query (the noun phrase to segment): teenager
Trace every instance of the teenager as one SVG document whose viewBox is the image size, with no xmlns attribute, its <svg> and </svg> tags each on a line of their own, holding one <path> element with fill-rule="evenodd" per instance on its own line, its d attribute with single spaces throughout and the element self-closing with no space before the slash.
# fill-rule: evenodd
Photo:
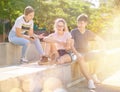
<svg viewBox="0 0 120 92">
<path fill-rule="evenodd" d="M 28 62 L 28 60 L 24 57 L 26 57 L 26 53 L 27 49 L 30 45 L 30 43 L 31 43 L 35 44 L 36 48 L 40 55 L 40 57 L 44 55 L 44 54 L 39 38 L 40 38 L 44 37 L 42 35 L 38 36 L 34 34 L 33 29 L 34 22 L 33 24 L 34 13 L 35 13 L 33 8 L 31 6 L 27 6 L 24 10 L 24 14 L 20 16 L 16 19 L 15 23 L 12 28 L 9 34 L 8 39 L 9 37 L 9 42 L 13 43 L 13 44 L 22 46 L 22 50 L 21 57 L 20 61 L 23 62 Z"/>
<path fill-rule="evenodd" d="M 82 14 L 78 16 L 77 21 L 77 28 L 73 29 L 71 32 L 72 37 L 74 40 L 74 46 L 77 51 L 83 56 L 83 61 L 78 61 L 80 62 L 81 70 L 83 74 L 88 81 L 88 87 L 91 88 L 95 88 L 94 82 L 96 83 L 100 83 L 100 81 L 98 79 L 96 73 L 95 75 L 96 70 L 94 66 L 94 72 L 92 77 L 85 66 L 86 61 L 97 60 L 99 57 L 100 59 L 101 53 L 101 51 L 89 51 L 88 47 L 89 43 L 88 42 L 92 40 L 94 40 L 98 42 L 100 46 L 101 45 L 103 49 L 104 47 L 104 41 L 99 37 L 92 32 L 90 30 L 86 29 L 86 27 L 88 23 L 88 16 L 86 14 Z"/>
</svg>

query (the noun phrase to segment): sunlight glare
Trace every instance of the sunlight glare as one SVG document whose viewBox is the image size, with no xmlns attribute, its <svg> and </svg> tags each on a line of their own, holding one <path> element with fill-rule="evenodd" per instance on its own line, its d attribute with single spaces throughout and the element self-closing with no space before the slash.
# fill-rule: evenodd
<svg viewBox="0 0 120 92">
<path fill-rule="evenodd" d="M 103 81 L 102 83 L 108 85 L 120 87 L 120 71 L 117 72 L 108 78 Z"/>
</svg>

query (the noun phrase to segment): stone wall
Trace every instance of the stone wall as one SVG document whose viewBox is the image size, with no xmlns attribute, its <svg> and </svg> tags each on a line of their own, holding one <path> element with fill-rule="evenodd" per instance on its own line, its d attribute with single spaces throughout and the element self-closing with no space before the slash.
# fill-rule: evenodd
<svg viewBox="0 0 120 92">
<path fill-rule="evenodd" d="M 15 45 L 11 43 L 7 42 L 5 43 L 0 43 L 0 66 L 5 66 L 18 64 L 20 60 L 21 52 L 21 46 Z M 39 55 L 36 49 L 35 48 L 35 47 L 32 43 L 28 51 L 27 52 L 27 59 L 30 61 L 34 61 L 39 59 Z"/>
<path fill-rule="evenodd" d="M 45 80 L 51 77 L 60 79 L 61 80 L 64 87 L 65 87 L 77 78 L 78 79 L 82 78 L 81 77 L 79 73 L 80 72 L 75 72 L 75 71 L 79 71 L 78 70 L 74 69 L 74 70 L 73 69 L 74 67 L 72 66 L 76 65 L 75 63 L 60 65 L 46 65 L 40 66 L 36 63 L 32 63 L 30 64 L 25 64 L 17 66 L 13 66 L 5 67 L 0 69 L 0 92 L 41 92 L 42 89 L 44 84 Z M 74 74 L 73 72 L 73 70 L 75 73 L 76 73 L 74 77 L 73 73 Z"/>
</svg>

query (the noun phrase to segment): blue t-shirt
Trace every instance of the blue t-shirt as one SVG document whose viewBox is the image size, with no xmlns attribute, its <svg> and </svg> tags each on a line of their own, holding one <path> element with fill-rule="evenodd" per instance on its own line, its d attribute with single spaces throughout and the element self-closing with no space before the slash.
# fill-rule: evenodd
<svg viewBox="0 0 120 92">
<path fill-rule="evenodd" d="M 83 33 L 81 33 L 78 29 L 77 27 L 75 30 L 74 28 L 71 32 L 72 37 L 74 40 L 74 45 L 77 51 L 81 53 L 84 53 L 88 51 L 88 43 L 90 40 L 94 40 L 95 38 L 95 34 L 92 32 L 88 30 L 87 30 Z"/>
</svg>

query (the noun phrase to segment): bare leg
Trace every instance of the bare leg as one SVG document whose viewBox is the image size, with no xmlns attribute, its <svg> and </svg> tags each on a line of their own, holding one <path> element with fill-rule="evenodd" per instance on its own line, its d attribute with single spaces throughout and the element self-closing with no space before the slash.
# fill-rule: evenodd
<svg viewBox="0 0 120 92">
<path fill-rule="evenodd" d="M 49 56 L 51 47 L 50 43 L 48 43 L 44 42 L 43 46 L 44 52 L 46 56 Z"/>
<path fill-rule="evenodd" d="M 78 53 L 74 47 L 74 40 L 72 39 L 68 41 L 69 45 L 70 45 L 71 49 L 74 53 L 75 54 L 76 54 L 78 60 L 79 66 L 80 64 L 81 71 L 84 76 L 88 81 L 88 88 L 93 89 L 95 88 L 94 82 L 91 77 L 90 75 L 87 67 L 86 64 L 84 57 L 78 54 Z"/>
<path fill-rule="evenodd" d="M 84 60 L 84 58 L 80 58 L 82 57 L 78 58 L 78 61 L 80 65 L 81 71 L 84 76 L 88 81 L 89 79 L 90 81 L 91 77 L 88 70 L 86 63 Z"/>
<path fill-rule="evenodd" d="M 42 45 L 42 46 L 44 50 L 44 56 L 41 56 L 40 61 L 37 63 L 40 65 L 49 64 L 48 60 L 49 62 L 49 58 L 51 46 L 49 43 L 44 42 Z"/>
<path fill-rule="evenodd" d="M 90 61 L 92 62 L 88 62 L 89 70 L 90 74 L 92 75 L 96 73 L 96 67 L 97 69 L 96 62 L 97 61 Z"/>
<path fill-rule="evenodd" d="M 85 63 L 87 62 L 85 62 L 83 57 L 81 58 L 82 57 L 78 58 L 81 70 L 81 71 L 84 76 L 88 81 L 88 88 L 93 89 L 95 89 L 96 88 L 94 84 L 94 82 L 91 77 L 89 73 L 88 69 Z"/>
<path fill-rule="evenodd" d="M 102 64 L 100 63 L 103 63 L 104 59 L 104 53 L 100 51 L 90 51 L 92 52 L 88 52 L 86 55 L 86 61 L 90 61 L 89 65 L 90 71 L 92 75 L 92 77 L 95 83 L 100 83 L 100 79 L 99 81 L 96 74 L 99 72 L 99 68 L 100 69 Z"/>
<path fill-rule="evenodd" d="M 62 64 L 71 62 L 71 58 L 70 55 L 66 54 L 62 56 L 57 60 L 58 62 L 58 64 Z"/>
</svg>

